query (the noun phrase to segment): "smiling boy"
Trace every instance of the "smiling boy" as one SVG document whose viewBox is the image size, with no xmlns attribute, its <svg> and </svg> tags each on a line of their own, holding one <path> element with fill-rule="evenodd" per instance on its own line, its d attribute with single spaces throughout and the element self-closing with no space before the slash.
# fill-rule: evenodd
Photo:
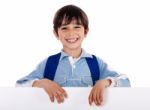
<svg viewBox="0 0 150 110">
<path fill-rule="evenodd" d="M 58 103 L 62 103 L 65 99 L 67 97 L 67 93 L 66 92 L 62 87 L 84 87 L 91 86 L 93 87 L 89 95 L 89 102 L 90 106 L 93 102 L 97 105 L 101 105 L 103 101 L 103 95 L 105 88 L 110 87 L 108 86 L 115 87 L 129 87 L 130 85 L 129 79 L 124 75 L 120 75 L 114 71 L 109 70 L 106 63 L 102 60 L 96 56 L 88 53 L 82 48 L 82 43 L 83 41 L 86 37 L 88 33 L 89 29 L 88 25 L 89 23 L 88 18 L 85 12 L 80 8 L 74 5 L 66 5 L 58 10 L 55 15 L 54 18 L 53 22 L 54 26 L 53 25 L 54 30 L 53 32 L 57 39 L 61 41 L 63 48 L 60 53 L 51 56 L 47 58 L 40 63 L 36 69 L 27 76 L 17 81 L 17 86 L 28 86 L 44 88 L 44 89 L 47 93 L 49 96 L 51 101 L 54 102 L 55 97 L 58 102 Z"/>
</svg>

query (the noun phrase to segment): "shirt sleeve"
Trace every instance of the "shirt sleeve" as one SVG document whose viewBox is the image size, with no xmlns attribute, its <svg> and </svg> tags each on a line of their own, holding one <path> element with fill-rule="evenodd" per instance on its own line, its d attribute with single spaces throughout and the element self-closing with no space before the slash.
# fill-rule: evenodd
<svg viewBox="0 0 150 110">
<path fill-rule="evenodd" d="M 16 84 L 15 86 L 18 87 L 32 87 L 32 86 L 34 82 L 35 81 L 40 79 L 32 79 L 34 80 L 26 81 L 26 82 L 21 84 L 17 83 Z"/>
<path fill-rule="evenodd" d="M 102 79 L 110 79 L 112 83 L 111 83 L 110 87 L 130 87 L 130 82 L 128 77 L 124 74 L 116 73 L 118 72 L 109 69 L 107 64 L 102 60 L 99 58 L 97 58 L 100 70 L 100 79 L 99 77 L 100 81 Z"/>
<path fill-rule="evenodd" d="M 28 75 L 16 81 L 16 87 L 22 87 L 20 86 L 25 87 L 26 86 L 27 88 L 27 86 L 30 87 L 31 87 L 34 81 L 37 80 L 42 79 L 44 76 L 44 72 L 47 60 L 46 58 L 45 60 L 44 60 L 38 65 L 34 71 L 33 71 Z"/>
</svg>

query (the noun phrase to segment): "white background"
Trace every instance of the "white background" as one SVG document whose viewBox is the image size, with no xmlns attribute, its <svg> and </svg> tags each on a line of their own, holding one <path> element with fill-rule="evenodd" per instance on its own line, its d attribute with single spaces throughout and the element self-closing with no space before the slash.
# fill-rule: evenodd
<svg viewBox="0 0 150 110">
<path fill-rule="evenodd" d="M 20 78 L 28 74 L 35 68 L 37 64 L 50 55 L 59 52 L 62 47 L 59 41 L 54 37 L 53 32 L 53 25 L 52 23 L 53 17 L 57 9 L 58 9 L 64 5 L 70 4 L 74 4 L 82 8 L 87 14 L 89 18 L 90 23 L 89 27 L 90 31 L 88 35 L 83 44 L 83 48 L 90 53 L 94 54 L 102 58 L 110 67 L 119 72 L 127 74 L 131 81 L 132 87 L 150 87 L 150 80 L 149 76 L 150 72 L 150 39 L 149 41 L 150 33 L 150 4 L 149 0 L 93 0 L 89 1 L 81 0 L 0 0 L 0 86 L 9 86 L 11 87 L 15 86 L 15 81 Z"/>
</svg>

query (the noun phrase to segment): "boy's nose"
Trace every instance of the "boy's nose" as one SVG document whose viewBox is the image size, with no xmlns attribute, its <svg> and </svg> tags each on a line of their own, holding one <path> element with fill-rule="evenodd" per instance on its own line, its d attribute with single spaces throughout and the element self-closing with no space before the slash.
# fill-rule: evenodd
<svg viewBox="0 0 150 110">
<path fill-rule="evenodd" d="M 75 35 L 75 31 L 73 29 L 69 29 L 68 32 L 69 37 L 70 36 L 74 36 Z"/>
</svg>

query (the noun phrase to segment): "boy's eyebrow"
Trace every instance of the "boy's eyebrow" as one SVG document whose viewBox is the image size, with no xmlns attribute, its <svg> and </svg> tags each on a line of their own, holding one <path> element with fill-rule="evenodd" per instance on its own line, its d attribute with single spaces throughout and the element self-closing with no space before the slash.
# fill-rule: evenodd
<svg viewBox="0 0 150 110">
<path fill-rule="evenodd" d="M 69 24 L 67 24 L 62 24 L 59 26 L 65 26 Z"/>
</svg>

